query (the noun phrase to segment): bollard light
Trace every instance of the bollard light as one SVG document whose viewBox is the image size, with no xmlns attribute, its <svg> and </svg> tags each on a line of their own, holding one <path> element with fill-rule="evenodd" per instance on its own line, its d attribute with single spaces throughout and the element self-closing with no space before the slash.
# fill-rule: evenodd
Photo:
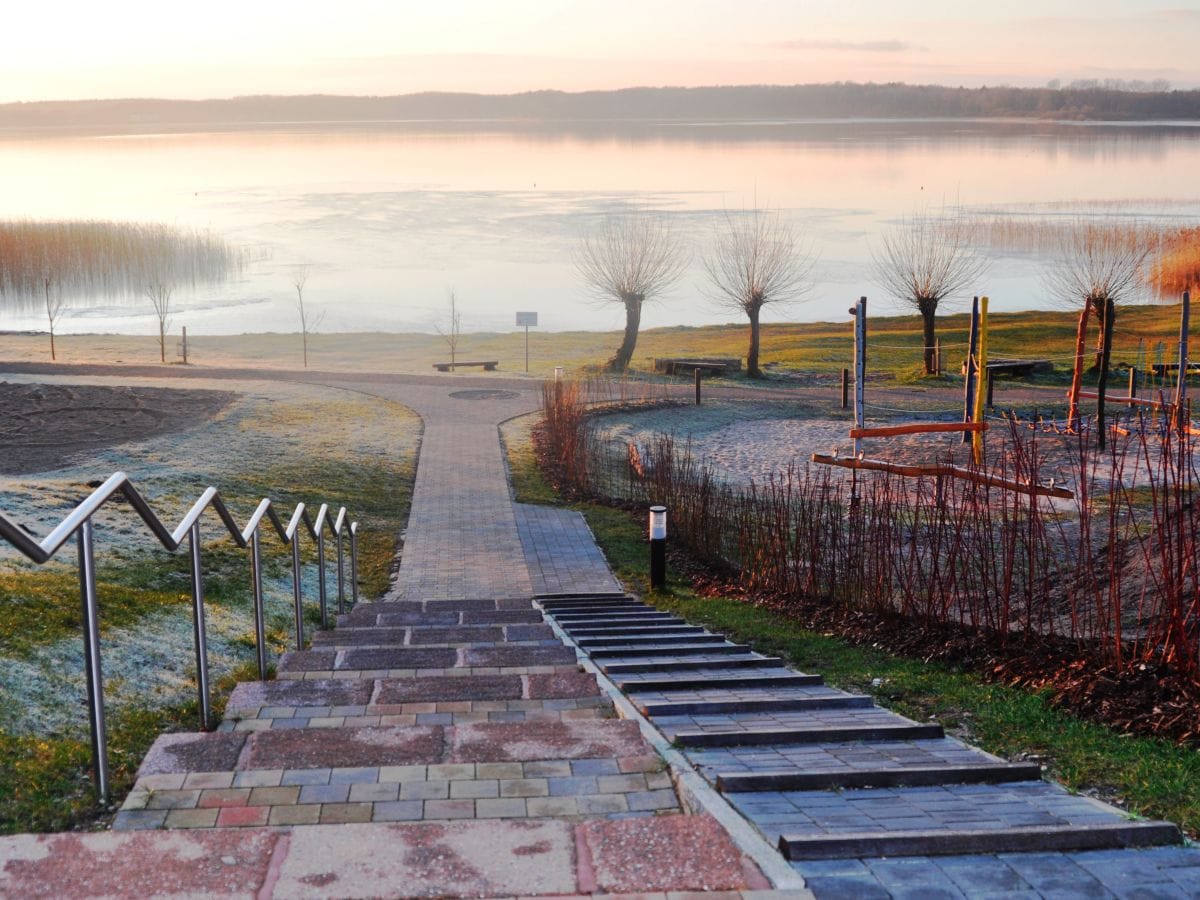
<svg viewBox="0 0 1200 900">
<path fill-rule="evenodd" d="M 649 510 L 650 562 L 650 585 L 652 590 L 659 590 L 665 588 L 666 574 L 665 546 L 667 534 L 667 509 L 663 506 L 652 506 Z"/>
</svg>

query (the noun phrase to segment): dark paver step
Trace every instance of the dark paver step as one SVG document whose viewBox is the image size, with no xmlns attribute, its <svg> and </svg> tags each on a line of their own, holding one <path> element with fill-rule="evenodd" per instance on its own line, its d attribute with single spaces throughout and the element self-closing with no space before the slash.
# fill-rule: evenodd
<svg viewBox="0 0 1200 900">
<path fill-rule="evenodd" d="M 701 634 L 707 630 L 700 626 L 691 626 L 681 622 L 660 624 L 596 625 L 588 624 L 584 625 L 564 624 L 560 623 L 560 627 L 574 638 L 618 636 L 637 636 Z"/>
<path fill-rule="evenodd" d="M 618 606 L 601 606 L 583 607 L 566 610 L 545 610 L 546 614 L 560 620 L 571 620 L 583 617 L 612 616 L 624 615 L 651 614 L 661 615 L 661 613 L 653 608 L 642 604 L 631 604 Z"/>
<path fill-rule="evenodd" d="M 604 607 L 615 608 L 623 606 L 640 606 L 645 605 L 643 601 L 630 597 L 599 597 L 588 599 L 538 600 L 539 606 L 548 611 L 557 611 L 573 609 L 604 608 Z"/>
<path fill-rule="evenodd" d="M 726 731 L 680 731 L 671 736 L 674 742 L 686 747 L 708 747 L 795 743 L 816 743 L 830 741 L 882 741 L 928 739 L 941 739 L 944 735 L 941 725 L 912 724 L 908 725 L 873 725 L 858 727 L 782 728 L 749 729 Z"/>
<path fill-rule="evenodd" d="M 795 769 L 748 773 L 743 772 L 717 773 L 715 779 L 716 788 L 725 793 L 879 787 L 919 786 L 949 784 L 1003 783 L 1037 780 L 1041 775 L 1040 765 L 1033 763 L 997 763 L 964 766 L 896 767 L 871 770 L 848 770 L 828 772 L 804 772 Z"/>
<path fill-rule="evenodd" d="M 1094 850 L 1152 846 L 1181 843 L 1180 830 L 1171 823 L 1126 821 L 1079 826 L 1037 826 L 997 829 L 963 829 L 949 832 L 931 831 L 856 832 L 822 836 L 781 834 L 778 845 L 781 853 L 790 860 L 837 859 L 889 856 L 912 856 Z"/>
<path fill-rule="evenodd" d="M 739 672 L 714 672 L 695 677 L 687 676 L 656 678 L 652 677 L 615 679 L 617 685 L 624 693 L 653 692 L 679 690 L 694 690 L 712 687 L 790 687 L 819 686 L 824 684 L 823 676 L 814 674 L 803 674 L 780 671 L 780 663 L 775 663 L 771 668 L 771 674 L 746 674 Z"/>
<path fill-rule="evenodd" d="M 579 646 L 585 648 L 656 646 L 711 644 L 723 644 L 727 639 L 722 635 L 701 633 L 657 635 L 626 635 L 595 637 L 578 637 L 575 642 Z"/>
<path fill-rule="evenodd" d="M 776 657 L 766 657 L 755 654 L 746 656 L 730 656 L 723 658 L 698 658 L 663 660 L 649 660 L 634 662 L 611 662 L 600 665 L 604 673 L 612 675 L 696 670 L 697 669 L 780 669 L 786 666 L 784 660 Z"/>
<path fill-rule="evenodd" d="M 743 654 L 752 651 L 749 645 L 719 642 L 715 643 L 660 644 L 640 645 L 627 644 L 597 648 L 585 647 L 585 651 L 594 659 L 652 657 L 671 658 L 675 657 L 702 656 L 713 654 Z"/>
<path fill-rule="evenodd" d="M 869 708 L 874 705 L 873 699 L 865 695 L 837 696 L 715 700 L 700 700 L 681 702 L 649 702 L 638 705 L 645 716 L 652 717 L 769 711 L 794 711 L 824 709 L 854 709 Z"/>
<path fill-rule="evenodd" d="M 595 598 L 627 598 L 632 596 L 628 593 L 621 591 L 610 592 L 606 591 L 574 591 L 576 592 L 539 593 L 534 596 L 537 601 L 554 602 L 565 600 L 573 600 Z"/>
<path fill-rule="evenodd" d="M 588 626 L 601 627 L 656 626 L 662 625 L 685 624 L 682 620 L 672 615 L 646 611 L 648 612 L 631 612 L 620 614 L 586 614 L 553 616 L 554 620 L 563 628 Z"/>
</svg>

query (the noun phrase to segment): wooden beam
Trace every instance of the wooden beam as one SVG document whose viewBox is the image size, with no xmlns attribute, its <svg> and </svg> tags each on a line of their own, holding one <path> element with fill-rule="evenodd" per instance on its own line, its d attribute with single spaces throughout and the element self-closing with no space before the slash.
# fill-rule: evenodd
<svg viewBox="0 0 1200 900">
<path fill-rule="evenodd" d="M 951 423 L 914 423 L 905 425 L 872 427 L 868 428 L 852 428 L 849 433 L 850 438 L 860 438 L 883 437 L 925 433 L 964 432 L 982 432 L 987 430 L 989 426 L 986 422 L 955 422 Z"/>
<path fill-rule="evenodd" d="M 855 470 L 865 470 L 880 471 L 905 477 L 935 477 L 941 475 L 953 477 L 984 485 L 1036 496 L 1045 496 L 1063 499 L 1074 499 L 1073 492 L 1060 488 L 1042 485 L 1034 485 L 970 470 L 947 464 L 899 464 L 886 461 L 852 457 L 838 457 L 825 454 L 812 454 L 812 462 Z"/>
</svg>

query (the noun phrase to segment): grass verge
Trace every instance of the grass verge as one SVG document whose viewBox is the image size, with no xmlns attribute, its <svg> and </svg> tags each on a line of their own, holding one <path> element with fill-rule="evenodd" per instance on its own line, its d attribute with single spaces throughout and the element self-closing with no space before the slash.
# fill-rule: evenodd
<svg viewBox="0 0 1200 900">
<path fill-rule="evenodd" d="M 1200 833 L 1200 753 L 1166 741 L 1126 736 L 1051 707 L 1043 694 L 986 681 L 979 674 L 940 664 L 902 657 L 807 629 L 778 612 L 740 599 L 699 596 L 679 575 L 669 573 L 666 591 L 649 593 L 648 555 L 642 517 L 597 503 L 577 503 L 570 507 L 583 513 L 616 575 L 625 585 L 659 607 L 753 645 L 757 651 L 782 656 L 799 670 L 823 674 L 830 685 L 873 695 L 880 704 L 918 721 L 938 721 L 951 733 L 1005 758 L 1038 758 L 1046 764 L 1050 775 L 1071 789 L 1091 793 L 1122 806 L 1134 815 L 1176 821 L 1191 837 Z M 529 430 L 529 422 L 508 432 L 506 442 L 516 498 L 522 502 L 562 502 L 536 463 L 531 443 L 520 439 Z"/>
</svg>

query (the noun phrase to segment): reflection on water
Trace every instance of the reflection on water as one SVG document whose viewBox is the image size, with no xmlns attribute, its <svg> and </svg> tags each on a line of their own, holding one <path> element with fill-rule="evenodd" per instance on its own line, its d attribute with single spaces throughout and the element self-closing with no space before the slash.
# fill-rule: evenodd
<svg viewBox="0 0 1200 900">
<path fill-rule="evenodd" d="M 1121 125 L 998 121 L 903 121 L 529 125 L 486 123 L 394 123 L 109 136 L 24 134 L 0 137 L 0 193 L 3 217 L 149 219 L 213 230 L 259 255 L 240 283 L 178 295 L 178 321 L 199 334 L 297 328 L 288 268 L 299 261 L 313 263 L 305 301 L 328 310 L 324 330 L 429 330 L 442 314 L 446 288 L 455 287 L 467 330 L 510 329 L 517 309 L 538 309 L 542 329 L 611 328 L 620 323 L 620 309 L 590 304 L 581 290 L 570 260 L 579 235 L 612 211 L 652 208 L 672 217 L 701 250 L 725 211 L 757 205 L 777 207 L 808 229 L 820 258 L 812 300 L 789 311 L 791 319 L 841 318 L 850 297 L 878 294 L 867 271 L 870 241 L 882 225 L 919 209 L 961 204 L 980 212 L 1061 215 L 1095 203 L 1115 214 L 1191 219 L 1200 211 L 1200 202 L 1181 195 L 1200 163 L 1198 123 Z M 1035 259 L 1011 254 L 997 260 L 979 293 L 990 293 L 997 309 L 1029 308 L 1042 302 Z M 697 261 L 675 293 L 646 311 L 643 324 L 700 324 L 729 318 L 704 302 L 700 266 Z M 63 330 L 149 331 L 151 311 L 136 306 L 82 308 L 63 322 Z M 0 320 L 0 328 L 40 327 L 38 315 L 10 309 Z"/>
</svg>

